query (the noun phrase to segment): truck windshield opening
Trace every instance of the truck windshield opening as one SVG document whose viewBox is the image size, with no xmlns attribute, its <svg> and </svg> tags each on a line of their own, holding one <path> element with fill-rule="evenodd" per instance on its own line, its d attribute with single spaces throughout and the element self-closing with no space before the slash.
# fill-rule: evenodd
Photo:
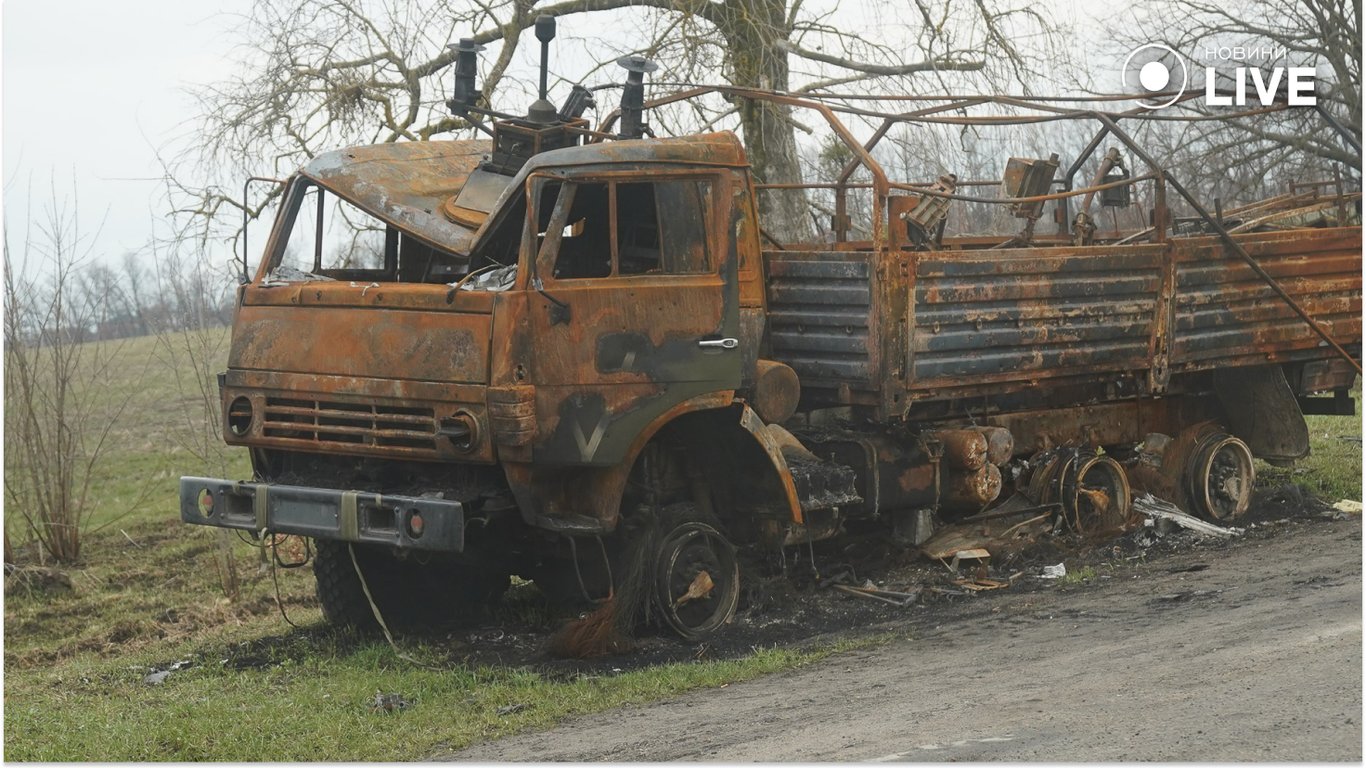
<svg viewBox="0 0 1366 768">
<path fill-rule="evenodd" d="M 468 274 L 469 258 L 437 248 L 392 226 L 307 179 L 299 179 L 291 186 L 284 221 L 288 237 L 275 245 L 265 283 L 347 280 L 374 282 L 451 283 Z"/>
</svg>

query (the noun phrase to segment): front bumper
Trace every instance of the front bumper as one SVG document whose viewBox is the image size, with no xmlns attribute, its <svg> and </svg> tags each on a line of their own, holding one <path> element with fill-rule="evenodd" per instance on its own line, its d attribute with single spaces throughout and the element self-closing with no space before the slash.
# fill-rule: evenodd
<svg viewBox="0 0 1366 768">
<path fill-rule="evenodd" d="M 180 480 L 181 521 L 192 524 L 307 536 L 312 538 L 378 544 L 408 549 L 459 552 L 464 548 L 464 510 L 459 502 L 436 498 L 417 497 L 183 476 Z M 414 516 L 420 517 L 420 527 L 412 525 Z"/>
</svg>

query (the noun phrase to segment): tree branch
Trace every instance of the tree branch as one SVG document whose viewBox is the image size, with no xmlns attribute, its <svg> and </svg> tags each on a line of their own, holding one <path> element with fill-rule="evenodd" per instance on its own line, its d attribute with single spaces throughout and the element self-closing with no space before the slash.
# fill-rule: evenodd
<svg viewBox="0 0 1366 768">
<path fill-rule="evenodd" d="M 860 62 L 806 49 L 787 41 L 779 41 L 776 46 L 788 53 L 806 59 L 864 73 L 873 76 L 899 76 L 928 71 L 981 71 L 986 64 L 981 61 L 964 61 L 944 59 L 937 59 L 901 65 L 883 65 Z"/>
</svg>

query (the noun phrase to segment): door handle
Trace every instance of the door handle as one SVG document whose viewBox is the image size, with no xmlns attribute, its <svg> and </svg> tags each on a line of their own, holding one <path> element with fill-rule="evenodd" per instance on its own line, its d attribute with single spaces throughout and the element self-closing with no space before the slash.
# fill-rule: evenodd
<svg viewBox="0 0 1366 768">
<path fill-rule="evenodd" d="M 699 347 L 708 348 L 735 349 L 738 345 L 738 340 L 734 338 L 721 338 L 719 339 L 702 339 L 697 342 Z"/>
</svg>

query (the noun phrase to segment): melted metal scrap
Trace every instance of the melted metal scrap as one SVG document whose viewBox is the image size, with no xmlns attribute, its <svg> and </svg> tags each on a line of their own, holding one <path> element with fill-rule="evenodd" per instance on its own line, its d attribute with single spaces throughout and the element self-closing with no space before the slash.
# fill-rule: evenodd
<svg viewBox="0 0 1366 768">
<path fill-rule="evenodd" d="M 1170 520 L 1183 527 L 1199 533 L 1208 535 L 1231 536 L 1241 535 L 1245 530 L 1239 528 L 1226 528 L 1203 521 L 1182 511 L 1170 503 L 1158 499 L 1150 494 L 1144 494 L 1134 500 L 1134 509 L 1150 517 Z"/>
<path fill-rule="evenodd" d="M 263 285 L 276 285 L 300 282 L 320 281 L 329 282 L 335 282 L 334 278 L 307 272 L 285 264 L 281 264 L 268 273 L 263 281 Z"/>
<path fill-rule="evenodd" d="M 516 274 L 516 264 L 479 273 L 461 282 L 449 284 L 453 287 L 458 287 L 462 290 L 482 290 L 494 292 L 506 291 L 512 288 L 515 282 Z"/>
</svg>

